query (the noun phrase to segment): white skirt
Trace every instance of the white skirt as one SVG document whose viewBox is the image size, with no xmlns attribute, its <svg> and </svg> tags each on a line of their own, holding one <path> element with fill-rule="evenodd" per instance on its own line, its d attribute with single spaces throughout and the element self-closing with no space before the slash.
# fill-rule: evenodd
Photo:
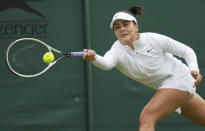
<svg viewBox="0 0 205 131">
<path fill-rule="evenodd" d="M 160 87 L 157 89 L 162 89 L 167 88 L 176 89 L 182 91 L 189 92 L 191 97 L 196 91 L 196 87 L 193 87 L 195 80 L 191 75 L 189 71 L 182 70 L 178 72 L 178 73 L 167 79 L 162 82 Z M 181 114 L 181 109 L 180 107 L 175 110 L 175 111 L 180 114 Z"/>
<path fill-rule="evenodd" d="M 193 87 L 195 80 L 191 75 L 188 75 L 181 78 L 177 79 L 176 79 L 173 77 L 171 77 L 162 82 L 161 86 L 158 89 L 168 88 L 175 89 L 182 91 L 189 92 L 190 94 L 191 95 L 195 93 L 196 91 L 196 87 Z"/>
</svg>

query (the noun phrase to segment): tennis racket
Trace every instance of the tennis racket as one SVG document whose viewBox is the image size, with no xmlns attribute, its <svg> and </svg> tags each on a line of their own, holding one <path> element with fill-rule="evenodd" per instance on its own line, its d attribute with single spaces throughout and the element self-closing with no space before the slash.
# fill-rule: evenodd
<svg viewBox="0 0 205 131">
<path fill-rule="evenodd" d="M 52 47 L 40 40 L 33 38 L 23 38 L 13 41 L 8 47 L 6 53 L 6 61 L 9 68 L 13 73 L 19 76 L 24 77 L 33 77 L 38 76 L 44 73 L 45 72 L 55 64 L 60 61 L 66 58 L 71 58 L 83 56 L 85 52 L 68 52 L 70 53 L 60 51 Z M 47 52 L 54 52 L 60 54 L 60 57 L 56 59 L 52 62 L 48 64 L 43 61 L 43 55 Z"/>
</svg>

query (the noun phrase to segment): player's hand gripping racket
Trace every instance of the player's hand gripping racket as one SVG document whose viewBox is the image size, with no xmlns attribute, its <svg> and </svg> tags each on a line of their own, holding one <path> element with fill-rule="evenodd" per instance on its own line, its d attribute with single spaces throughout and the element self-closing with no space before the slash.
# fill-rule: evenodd
<svg viewBox="0 0 205 131">
<path fill-rule="evenodd" d="M 16 40 L 9 45 L 6 52 L 6 61 L 9 68 L 13 73 L 22 77 L 33 77 L 38 76 L 44 73 L 45 72 L 52 66 L 57 62 L 65 58 L 71 58 L 76 57 L 83 56 L 85 52 L 72 52 L 66 53 L 68 52 L 63 52 L 53 48 L 42 41 L 34 38 L 22 38 Z M 63 55 L 52 62 L 47 64 L 43 60 L 43 55 L 47 52 L 54 52 Z"/>
</svg>

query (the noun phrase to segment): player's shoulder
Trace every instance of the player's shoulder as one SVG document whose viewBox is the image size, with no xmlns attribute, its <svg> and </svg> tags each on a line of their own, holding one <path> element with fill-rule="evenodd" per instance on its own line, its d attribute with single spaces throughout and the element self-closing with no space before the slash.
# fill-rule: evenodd
<svg viewBox="0 0 205 131">
<path fill-rule="evenodd" d="M 145 37 L 154 38 L 159 38 L 165 36 L 163 35 L 158 33 L 150 32 L 142 32 L 144 33 L 140 33 L 140 36 L 147 38 Z"/>
<path fill-rule="evenodd" d="M 167 36 L 162 34 L 150 32 L 145 32 L 147 33 L 142 33 L 142 36 L 140 33 L 140 36 L 144 37 L 142 38 L 148 40 L 146 41 L 151 41 L 151 43 L 153 43 L 158 44 L 156 43 L 160 44 L 159 43 L 161 44 L 165 41 L 170 40 L 170 37 Z"/>
<path fill-rule="evenodd" d="M 120 49 L 121 48 L 121 44 L 120 44 L 119 40 L 116 40 L 113 44 L 111 48 L 112 49 Z"/>
<path fill-rule="evenodd" d="M 140 34 L 140 38 L 142 35 L 142 38 L 146 40 L 150 45 L 151 46 L 155 47 L 156 48 L 161 48 L 162 44 L 163 46 L 164 44 L 168 39 L 169 37 L 166 36 L 158 33 L 149 32 L 145 32 L 145 33 Z"/>
<path fill-rule="evenodd" d="M 119 52 L 122 52 L 126 49 L 124 45 L 121 44 L 119 40 L 116 40 L 113 44 L 110 50 L 112 52 L 119 54 Z"/>
</svg>

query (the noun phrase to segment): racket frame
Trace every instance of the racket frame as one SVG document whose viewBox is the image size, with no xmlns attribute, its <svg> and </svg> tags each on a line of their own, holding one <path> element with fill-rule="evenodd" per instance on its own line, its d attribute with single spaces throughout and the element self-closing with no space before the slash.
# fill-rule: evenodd
<svg viewBox="0 0 205 131">
<path fill-rule="evenodd" d="M 45 72 L 58 61 L 63 59 L 65 58 L 69 58 L 70 56 L 71 58 L 70 53 L 68 53 L 62 52 L 48 45 L 44 42 L 38 39 L 34 38 L 22 38 L 18 39 L 12 42 L 8 47 L 6 53 L 6 62 L 10 70 L 17 75 L 23 77 L 33 77 L 38 76 L 44 73 Z M 52 50 L 57 53 L 62 54 L 64 54 L 64 56 L 63 56 L 48 64 L 48 65 L 45 69 L 38 73 L 31 75 L 27 75 L 21 74 L 17 72 L 11 67 L 9 62 L 8 57 L 9 54 L 8 54 L 11 47 L 15 44 L 20 41 L 24 41 L 22 40 L 30 40 L 35 41 L 45 46 L 45 47 L 49 50 L 47 51 L 52 53 Z"/>
</svg>

